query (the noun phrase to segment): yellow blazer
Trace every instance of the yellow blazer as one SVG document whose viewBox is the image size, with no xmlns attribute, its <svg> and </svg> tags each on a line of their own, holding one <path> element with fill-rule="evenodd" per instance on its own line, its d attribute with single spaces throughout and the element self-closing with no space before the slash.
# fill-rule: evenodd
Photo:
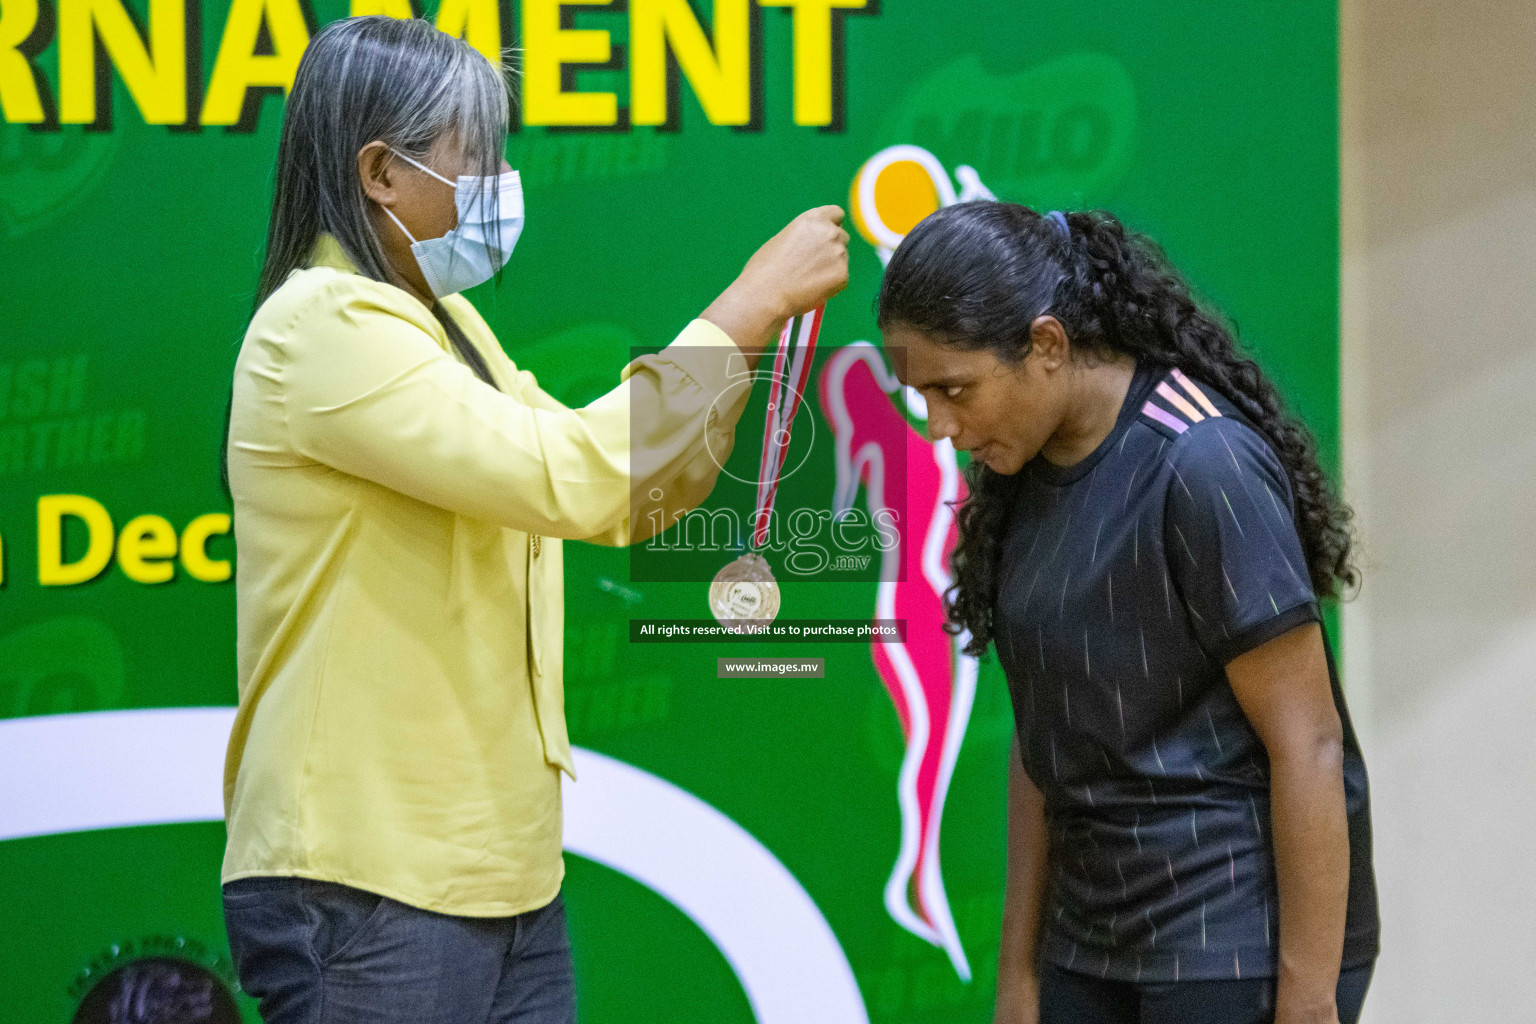
<svg viewBox="0 0 1536 1024">
<path fill-rule="evenodd" d="M 336 241 L 326 235 L 306 268 L 297 271 L 257 310 L 235 368 L 229 452 L 237 557 L 239 707 L 228 748 L 224 786 L 228 831 L 223 881 L 262 875 L 302 876 L 360 887 L 428 910 L 471 916 L 511 916 L 553 900 L 563 876 L 559 771 L 573 772 L 562 704 L 563 538 L 623 545 L 658 509 L 669 521 L 708 496 L 749 393 L 738 348 L 717 326 L 695 319 L 663 352 L 631 362 L 614 390 L 582 409 L 565 408 L 506 356 L 483 318 L 459 295 L 441 300 L 487 363 L 500 391 L 484 384 L 458 359 L 440 322 L 408 292 L 358 275 Z"/>
</svg>

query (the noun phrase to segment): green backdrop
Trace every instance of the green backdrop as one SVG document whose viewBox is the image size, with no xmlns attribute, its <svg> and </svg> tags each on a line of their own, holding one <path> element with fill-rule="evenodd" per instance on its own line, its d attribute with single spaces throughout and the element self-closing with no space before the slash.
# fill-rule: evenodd
<svg viewBox="0 0 1536 1024">
<path fill-rule="evenodd" d="M 563 399 L 582 402 L 610 385 L 632 346 L 662 345 L 728 283 L 755 246 L 804 207 L 846 200 L 854 171 L 881 147 L 901 142 L 925 146 L 950 170 L 969 163 L 997 195 L 1046 209 L 1104 206 L 1160 239 L 1211 300 L 1229 311 L 1336 463 L 1338 431 L 1336 5 L 1326 2 L 975 0 L 964 5 L 904 0 L 834 18 L 831 124 L 795 124 L 790 12 L 753 8 L 756 101 L 748 129 L 712 124 L 683 77 L 675 125 L 594 131 L 524 126 L 510 140 L 509 160 L 524 173 L 529 221 L 503 284 L 471 293 L 510 353 Z M 265 98 L 250 129 L 149 126 L 121 81 L 114 78 L 111 124 L 0 125 L 0 717 L 233 703 L 234 585 L 200 580 L 178 563 L 172 582 L 140 584 L 115 565 L 83 585 L 41 586 L 38 565 L 38 498 L 79 493 L 105 507 L 117 531 L 140 514 L 162 515 L 177 531 L 200 515 L 229 511 L 216 468 L 229 376 L 255 287 L 282 111 L 280 93 Z M 974 979 L 962 982 L 945 954 L 896 926 L 880 901 L 900 831 L 894 788 L 903 745 L 896 715 L 862 644 L 739 646 L 628 644 L 628 619 L 703 616 L 700 584 L 632 582 L 625 552 L 567 545 L 567 684 L 572 740 L 669 780 L 724 812 L 759 839 L 809 891 L 844 949 L 873 1022 L 989 1020 L 1002 893 L 1004 772 L 1011 713 L 996 663 L 985 664 L 943 819 L 943 874 Z M 38 836 L 0 842 L 0 1022 L 68 1021 L 95 978 L 139 955 L 177 955 L 229 973 L 217 892 L 223 826 L 208 822 Z M 749 1004 L 721 952 L 680 911 L 640 883 L 569 855 L 568 894 L 584 1021 L 749 1021 Z M 0 83 L 31 53 L 46 93 L 59 94 L 58 27 L 117 0 L 58 0 L 18 39 L 31 0 L 0 0 Z M 871 307 L 882 266 L 873 248 L 855 236 L 850 288 L 827 308 L 823 346 L 875 338 Z M 754 652 L 826 657 L 824 680 L 717 680 L 716 655 Z M 868 618 L 873 583 L 791 584 L 784 598 L 796 617 Z M 203 56 L 188 63 L 195 86 L 211 73 L 229 5 L 215 1 L 186 14 Z M 615 66 L 575 71 L 568 87 L 629 97 L 623 49 Z M 588 5 L 566 21 L 627 43 L 628 11 Z M 826 506 L 827 474 L 806 472 L 786 483 L 781 502 Z M 68 520 L 63 552 L 76 560 L 88 547 L 81 521 Z M 346 15 L 346 3 L 315 0 L 314 25 Z M 208 558 L 232 559 L 232 540 L 215 534 Z M 146 0 L 128 0 L 136 19 L 150 23 Z M 501 12 L 512 44 L 520 11 Z"/>
</svg>

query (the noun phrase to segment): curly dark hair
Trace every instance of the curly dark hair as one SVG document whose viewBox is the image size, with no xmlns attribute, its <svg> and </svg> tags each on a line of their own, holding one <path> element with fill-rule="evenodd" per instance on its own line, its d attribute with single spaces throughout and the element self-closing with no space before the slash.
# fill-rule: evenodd
<svg viewBox="0 0 1536 1024">
<path fill-rule="evenodd" d="M 1334 598 L 1358 585 L 1359 574 L 1351 559 L 1351 511 L 1338 497 L 1318 462 L 1312 434 L 1287 411 L 1277 389 L 1236 343 L 1233 329 L 1192 297 L 1190 286 L 1151 238 L 1129 231 L 1114 215 L 1098 210 L 1046 216 L 1019 204 L 983 201 L 955 204 L 923 220 L 904 240 L 890 259 L 876 304 L 879 327 L 903 326 L 962 350 L 988 349 L 1013 364 L 1030 351 L 1032 321 L 1048 312 L 1063 325 L 1077 358 L 1093 359 L 1123 354 L 1182 371 L 1214 387 L 1264 435 L 1286 469 L 1296 505 L 1296 523 L 1316 594 Z M 970 634 L 965 653 L 982 656 L 993 638 L 1000 551 L 1018 481 L 974 462 L 966 472 L 969 494 L 958 510 L 959 542 L 953 556 L 955 582 L 946 595 L 948 631 Z"/>
</svg>

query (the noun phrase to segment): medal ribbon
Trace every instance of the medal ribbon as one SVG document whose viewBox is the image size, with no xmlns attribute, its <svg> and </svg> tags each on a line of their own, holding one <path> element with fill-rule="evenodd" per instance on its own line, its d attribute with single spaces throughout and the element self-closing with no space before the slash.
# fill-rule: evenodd
<svg viewBox="0 0 1536 1024">
<path fill-rule="evenodd" d="M 757 505 L 751 547 L 754 552 L 767 541 L 770 519 L 790 439 L 792 424 L 801 404 L 807 386 L 824 310 L 823 306 L 786 322 L 776 352 L 770 386 L 761 457 L 761 469 L 757 486 Z"/>
</svg>

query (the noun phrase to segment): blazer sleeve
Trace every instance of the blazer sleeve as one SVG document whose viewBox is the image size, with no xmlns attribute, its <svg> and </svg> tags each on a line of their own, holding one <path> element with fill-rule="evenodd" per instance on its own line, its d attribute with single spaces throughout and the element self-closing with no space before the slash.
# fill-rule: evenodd
<svg viewBox="0 0 1536 1024">
<path fill-rule="evenodd" d="M 381 291 L 345 279 L 322 288 L 303 325 L 288 336 L 279 365 L 283 409 L 292 444 L 300 455 L 438 507 L 532 533 L 575 540 L 620 530 L 629 515 L 634 494 L 645 495 L 660 482 L 681 482 L 708 451 L 710 434 L 733 429 L 747 391 L 730 364 L 741 359 L 731 339 L 708 322 L 694 321 L 664 350 L 631 363 L 617 388 L 581 409 L 568 409 L 532 385 L 539 398 L 512 396 L 486 384 L 440 346 L 427 327 Z"/>
</svg>

